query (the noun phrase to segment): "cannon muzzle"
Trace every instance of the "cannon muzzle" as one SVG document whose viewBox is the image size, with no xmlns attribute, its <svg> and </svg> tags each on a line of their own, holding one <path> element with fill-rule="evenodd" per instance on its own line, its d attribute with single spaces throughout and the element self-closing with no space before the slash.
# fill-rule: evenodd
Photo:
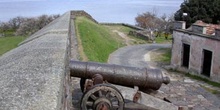
<svg viewBox="0 0 220 110">
<path fill-rule="evenodd" d="M 160 69 L 156 69 L 140 68 L 124 66 L 112 64 L 108 64 L 92 62 L 86 62 L 74 61 L 70 61 L 70 75 L 73 77 L 77 77 L 81 78 L 90 79 L 96 74 L 99 74 L 103 76 L 104 80 L 105 80 L 111 83 L 124 86 L 131 87 L 137 86 L 141 89 L 147 90 L 148 89 L 158 90 L 161 87 L 162 83 L 167 84 L 171 81 L 170 80 L 168 77 L 164 77 L 162 74 L 162 72 Z"/>
</svg>

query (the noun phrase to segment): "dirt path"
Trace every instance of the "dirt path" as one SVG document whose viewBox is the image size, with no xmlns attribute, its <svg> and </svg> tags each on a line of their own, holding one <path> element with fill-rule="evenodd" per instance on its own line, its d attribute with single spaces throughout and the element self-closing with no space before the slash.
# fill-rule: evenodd
<svg viewBox="0 0 220 110">
<path fill-rule="evenodd" d="M 125 34 L 124 33 L 117 30 L 113 30 L 113 32 L 117 33 L 119 36 L 125 40 L 125 43 L 127 46 L 132 45 L 130 43 L 133 39 L 130 38 Z"/>
</svg>

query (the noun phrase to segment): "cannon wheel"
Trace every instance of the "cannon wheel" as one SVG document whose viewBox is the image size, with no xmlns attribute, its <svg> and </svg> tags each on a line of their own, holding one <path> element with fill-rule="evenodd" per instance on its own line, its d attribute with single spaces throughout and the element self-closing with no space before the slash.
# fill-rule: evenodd
<svg viewBox="0 0 220 110">
<path fill-rule="evenodd" d="M 81 109 L 84 110 L 123 110 L 124 106 L 124 101 L 123 97 L 117 88 L 108 84 L 100 84 L 96 85 L 90 90 L 85 93 L 82 98 L 81 103 Z"/>
</svg>

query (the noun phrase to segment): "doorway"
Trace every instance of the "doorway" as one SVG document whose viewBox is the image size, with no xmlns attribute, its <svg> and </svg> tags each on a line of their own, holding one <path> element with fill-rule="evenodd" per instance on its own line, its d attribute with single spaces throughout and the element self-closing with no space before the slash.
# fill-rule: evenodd
<svg viewBox="0 0 220 110">
<path fill-rule="evenodd" d="M 207 50 L 203 49 L 203 61 L 202 70 L 202 74 L 208 77 L 210 77 L 211 70 L 212 60 L 212 51 Z"/>
<path fill-rule="evenodd" d="M 189 66 L 190 52 L 190 45 L 186 44 L 183 43 L 183 55 L 182 62 L 182 66 L 188 68 Z"/>
</svg>

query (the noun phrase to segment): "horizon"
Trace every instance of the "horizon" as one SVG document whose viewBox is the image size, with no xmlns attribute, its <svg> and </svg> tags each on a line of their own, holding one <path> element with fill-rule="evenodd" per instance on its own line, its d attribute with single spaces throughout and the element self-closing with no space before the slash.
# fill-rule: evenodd
<svg viewBox="0 0 220 110">
<path fill-rule="evenodd" d="M 73 10 L 83 10 L 90 14 L 91 16 L 99 22 L 103 22 L 124 23 L 135 24 L 135 17 L 139 14 L 149 11 L 156 10 L 159 16 L 161 16 L 165 13 L 168 16 L 175 13 L 180 7 L 180 4 L 184 1 L 182 0 L 172 0 L 168 1 L 164 0 L 138 0 L 134 1 L 128 0 L 121 0 L 112 2 L 111 0 L 101 0 L 97 1 L 93 0 L 61 0 L 63 1 L 55 0 L 9 0 L 11 1 L 5 0 L 1 0 L 0 3 L 0 12 L 1 16 L 0 21 L 3 22 L 10 20 L 10 19 L 18 16 L 27 17 L 34 17 L 39 16 L 44 14 L 49 15 L 55 14 L 59 14 L 61 15 L 68 11 Z"/>
</svg>

